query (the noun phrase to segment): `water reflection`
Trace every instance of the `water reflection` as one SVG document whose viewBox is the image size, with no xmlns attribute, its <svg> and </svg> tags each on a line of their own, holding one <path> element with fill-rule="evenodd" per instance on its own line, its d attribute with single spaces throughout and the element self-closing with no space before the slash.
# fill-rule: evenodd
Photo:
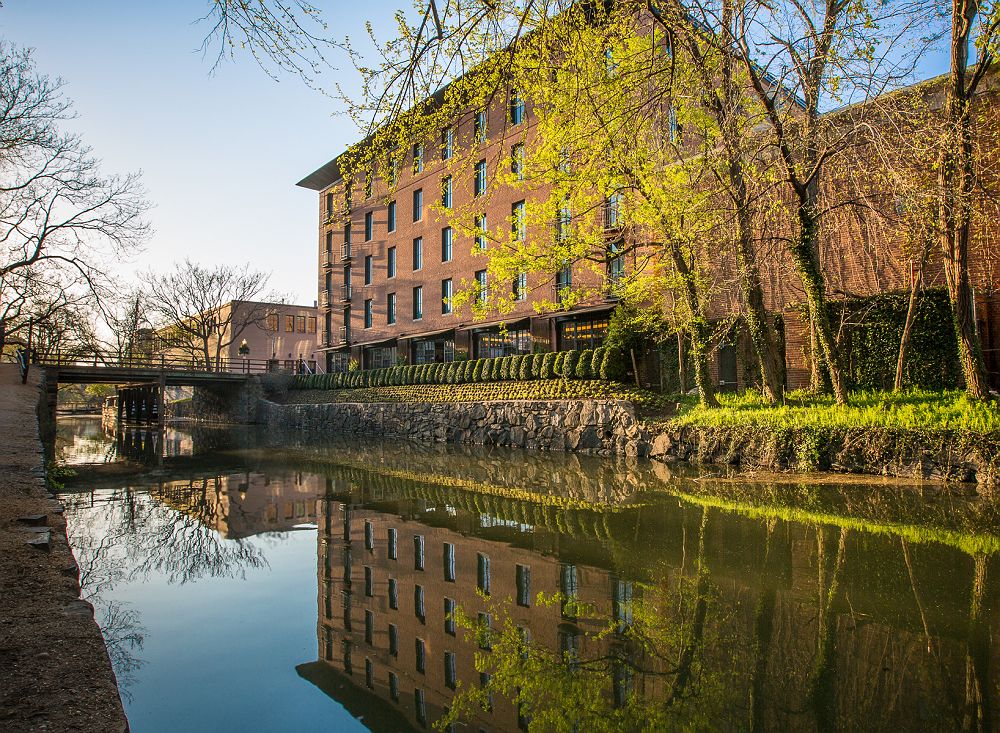
<svg viewBox="0 0 1000 733">
<path fill-rule="evenodd" d="M 231 714 L 250 730 L 260 721 L 244 713 L 276 684 L 268 675 L 294 671 L 310 683 L 284 689 L 281 705 L 303 714 L 319 689 L 374 731 L 424 730 L 450 714 L 460 730 L 518 731 L 749 730 L 992 730 L 998 725 L 998 504 L 956 494 L 909 488 L 756 482 L 674 474 L 657 464 L 440 446 L 422 447 L 397 444 L 311 444 L 293 438 L 240 431 L 191 439 L 192 456 L 168 456 L 160 466 L 125 475 L 83 474 L 67 499 L 70 533 L 88 595 L 104 603 L 103 624 L 120 677 L 142 677 L 160 661 L 143 652 L 146 618 L 171 592 L 124 604 L 115 588 L 159 578 L 172 587 L 201 583 L 215 600 L 274 635 L 302 617 L 273 610 L 287 595 L 315 609 L 314 656 L 277 670 L 273 651 L 247 662 L 259 670 L 251 685 L 227 692 Z M 316 581 L 291 586 L 269 566 L 294 537 L 311 543 L 307 571 Z M 206 654 L 226 653 L 212 647 L 213 628 L 191 629 Z M 269 602 L 250 607 L 236 595 L 238 582 Z M 330 728 L 322 715 L 299 727 Z"/>
</svg>

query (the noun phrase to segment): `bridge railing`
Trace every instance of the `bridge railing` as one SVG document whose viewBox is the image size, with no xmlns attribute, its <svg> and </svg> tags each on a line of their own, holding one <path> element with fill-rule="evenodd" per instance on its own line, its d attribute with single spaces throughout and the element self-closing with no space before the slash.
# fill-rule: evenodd
<svg viewBox="0 0 1000 733">
<path fill-rule="evenodd" d="M 296 369 L 297 365 L 293 362 L 290 369 L 282 360 L 225 359 L 211 360 L 206 364 L 205 359 L 162 355 L 122 357 L 116 355 L 96 353 L 80 354 L 81 353 L 65 354 L 58 353 L 50 355 L 35 355 L 31 362 L 41 366 L 64 367 L 100 367 L 118 369 L 151 370 L 181 372 L 245 374 L 255 374 L 284 371 L 306 371 L 302 366 Z"/>
</svg>

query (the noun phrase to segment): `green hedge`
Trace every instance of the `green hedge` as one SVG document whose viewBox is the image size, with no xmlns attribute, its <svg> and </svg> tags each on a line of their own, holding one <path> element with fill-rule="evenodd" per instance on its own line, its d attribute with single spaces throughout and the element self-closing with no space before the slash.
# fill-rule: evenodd
<svg viewBox="0 0 1000 733">
<path fill-rule="evenodd" d="M 348 389 L 418 385 L 452 385 L 494 382 L 545 380 L 561 377 L 565 380 L 598 380 L 613 381 L 618 378 L 621 356 L 616 350 L 601 347 L 593 350 L 553 352 L 429 364 L 398 366 L 372 370 L 310 375 L 297 375 L 293 381 L 291 389 Z"/>
</svg>

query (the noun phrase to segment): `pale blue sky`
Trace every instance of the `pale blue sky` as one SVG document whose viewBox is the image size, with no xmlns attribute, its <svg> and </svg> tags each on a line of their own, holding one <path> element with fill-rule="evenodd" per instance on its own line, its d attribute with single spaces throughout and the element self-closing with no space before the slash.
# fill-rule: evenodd
<svg viewBox="0 0 1000 733">
<path fill-rule="evenodd" d="M 310 304 L 316 299 L 317 196 L 313 193 L 293 184 L 340 152 L 360 134 L 348 119 L 334 115 L 339 105 L 288 75 L 274 82 L 247 55 L 225 63 L 211 76 L 213 58 L 198 51 L 208 27 L 195 21 L 209 9 L 212 0 L 5 0 L 0 11 L 0 35 L 15 43 L 35 48 L 39 71 L 64 78 L 79 117 L 68 126 L 81 134 L 110 173 L 140 170 L 154 208 L 148 216 L 154 230 L 144 252 L 126 267 L 135 271 L 167 267 L 184 256 L 205 264 L 235 262 L 272 272 L 271 286 L 299 303 Z M 391 23 L 394 7 L 412 7 L 407 0 L 371 0 L 361 3 L 338 0 L 312 0 L 322 10 L 334 37 L 349 35 L 361 44 L 366 18 L 385 29 Z M 945 70 L 947 59 L 941 53 L 925 62 L 923 78 Z M 357 84 L 353 70 L 327 72 L 325 80 Z"/>
</svg>

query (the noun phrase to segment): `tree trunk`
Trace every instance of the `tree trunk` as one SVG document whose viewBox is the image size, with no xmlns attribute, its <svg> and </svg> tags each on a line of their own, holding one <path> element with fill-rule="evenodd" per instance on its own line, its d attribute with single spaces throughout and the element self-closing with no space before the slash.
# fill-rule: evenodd
<svg viewBox="0 0 1000 733">
<path fill-rule="evenodd" d="M 678 330 L 677 335 L 678 363 L 678 370 L 679 388 L 681 393 L 685 394 L 687 390 L 686 357 L 684 345 L 684 334 L 683 330 Z"/>
<path fill-rule="evenodd" d="M 904 368 L 912 332 L 912 327 L 915 316 L 919 291 L 922 283 L 922 279 L 929 253 L 929 247 L 925 245 L 917 270 L 912 279 L 907 311 L 899 348 L 894 385 L 894 391 L 901 391 L 903 387 Z"/>
<path fill-rule="evenodd" d="M 938 177 L 940 206 L 939 213 L 941 243 L 945 261 L 945 269 L 957 339 L 959 357 L 969 396 L 981 400 L 987 399 L 989 394 L 983 353 L 973 314 L 974 302 L 968 267 L 968 248 L 970 232 L 971 200 L 975 179 L 972 137 L 971 98 L 976 91 L 967 87 L 968 48 L 973 21 L 979 9 L 977 0 L 952 0 L 951 67 L 947 90 L 945 132 Z"/>
<path fill-rule="evenodd" d="M 694 275 L 684 256 L 679 244 L 675 241 L 668 243 L 667 248 L 676 271 L 683 281 L 682 295 L 690 316 L 691 322 L 689 329 L 695 381 L 699 391 L 699 401 L 703 406 L 714 407 L 719 406 L 715 388 L 711 380 L 708 358 L 709 348 L 709 326 L 704 317 L 698 295 Z"/>
</svg>

